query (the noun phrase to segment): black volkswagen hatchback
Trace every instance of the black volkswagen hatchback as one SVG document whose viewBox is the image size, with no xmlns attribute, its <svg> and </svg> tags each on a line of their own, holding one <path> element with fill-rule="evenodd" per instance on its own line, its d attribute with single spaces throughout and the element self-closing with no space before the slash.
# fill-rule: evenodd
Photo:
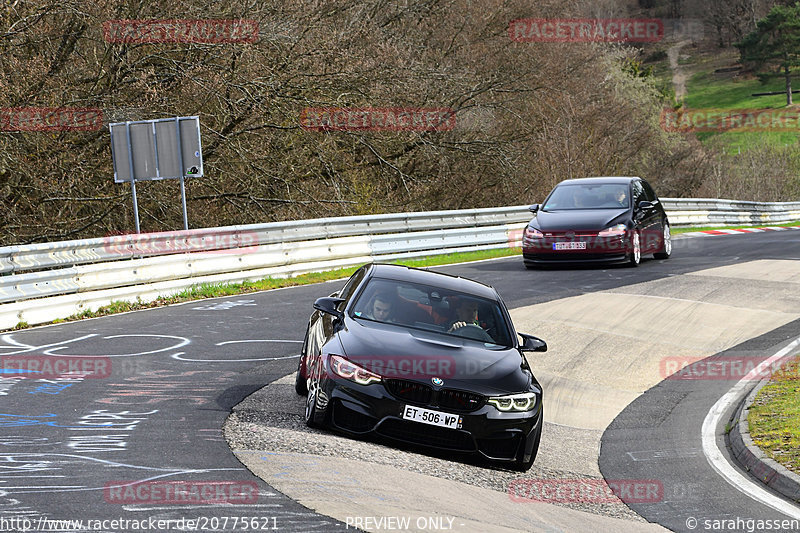
<svg viewBox="0 0 800 533">
<path fill-rule="evenodd" d="M 530 269 L 543 264 L 580 262 L 593 262 L 626 263 L 634 267 L 640 263 L 642 255 L 652 253 L 656 259 L 667 259 L 671 253 L 672 247 L 669 221 L 661 203 L 650 185 L 639 177 L 595 177 L 561 181 L 550 193 L 541 205 L 535 204 L 530 207 L 535 216 L 524 231 L 522 244 L 524 265 Z"/>
<path fill-rule="evenodd" d="M 536 458 L 542 429 L 542 390 L 524 356 L 524 352 L 546 351 L 545 341 L 529 335 L 517 334 L 502 299 L 492 287 L 464 278 L 396 265 L 368 264 L 356 271 L 340 291 L 316 301 L 306 332 L 295 385 L 298 394 L 307 395 L 305 419 L 308 426 L 327 427 L 349 435 L 374 435 L 407 443 L 482 456 L 520 470 L 528 470 Z"/>
</svg>

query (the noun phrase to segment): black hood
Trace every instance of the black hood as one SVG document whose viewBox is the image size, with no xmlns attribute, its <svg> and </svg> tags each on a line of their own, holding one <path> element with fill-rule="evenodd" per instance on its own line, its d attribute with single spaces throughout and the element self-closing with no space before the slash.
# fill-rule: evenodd
<svg viewBox="0 0 800 533">
<path fill-rule="evenodd" d="M 385 378 L 405 379 L 429 385 L 466 390 L 486 395 L 518 393 L 527 391 L 529 386 L 529 374 L 521 368 L 522 358 L 519 350 L 438 333 L 385 324 L 347 318 L 346 327 L 339 331 L 338 336 L 345 356 L 351 361 Z M 443 380 L 442 384 L 433 381 L 434 377 Z"/>
<path fill-rule="evenodd" d="M 577 231 L 598 231 L 606 228 L 614 224 L 624 223 L 630 211 L 629 209 L 575 209 L 571 210 L 544 211 L 540 210 L 530 224 L 543 232 L 572 230 Z"/>
</svg>

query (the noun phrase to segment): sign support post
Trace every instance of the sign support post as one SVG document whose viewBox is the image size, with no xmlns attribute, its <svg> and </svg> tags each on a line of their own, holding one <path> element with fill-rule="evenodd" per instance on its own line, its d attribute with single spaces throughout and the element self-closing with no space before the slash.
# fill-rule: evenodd
<svg viewBox="0 0 800 533">
<path fill-rule="evenodd" d="M 140 234 L 140 223 L 138 209 L 135 180 L 131 179 L 131 186 L 133 202 L 136 234 Z M 130 127 L 130 123 L 126 123 L 126 138 L 128 149 L 128 153 L 132 154 L 131 146 Z M 133 158 L 129 156 L 129 171 L 131 176 L 134 176 L 133 165 Z"/>
<path fill-rule="evenodd" d="M 181 172 L 180 179 L 180 186 L 182 203 L 184 226 L 184 230 L 188 230 L 188 220 L 184 174 Z M 182 143 L 180 127 L 180 123 L 177 117 L 175 119 L 175 129 L 178 147 L 182 147 Z M 178 150 L 179 167 L 184 170 L 182 150 Z"/>
</svg>

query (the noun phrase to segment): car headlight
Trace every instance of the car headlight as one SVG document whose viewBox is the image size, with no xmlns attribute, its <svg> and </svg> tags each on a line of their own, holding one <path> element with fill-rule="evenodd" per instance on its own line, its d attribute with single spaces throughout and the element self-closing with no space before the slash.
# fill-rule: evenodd
<svg viewBox="0 0 800 533">
<path fill-rule="evenodd" d="M 330 365 L 333 372 L 338 376 L 361 385 L 368 385 L 375 382 L 379 382 L 382 380 L 381 376 L 363 368 L 349 361 L 343 357 L 333 354 L 330 358 Z"/>
<path fill-rule="evenodd" d="M 524 231 L 523 238 L 530 239 L 539 238 L 543 238 L 544 236 L 542 232 L 534 228 L 527 226 Z"/>
<path fill-rule="evenodd" d="M 623 224 L 618 224 L 607 228 L 599 232 L 598 236 L 608 237 L 606 236 L 620 236 L 625 235 L 627 231 L 627 227 Z"/>
<path fill-rule="evenodd" d="M 496 407 L 499 411 L 506 412 L 523 412 L 533 410 L 537 404 L 537 394 L 532 392 L 531 393 L 527 393 L 493 397 L 488 398 L 488 403 Z"/>
</svg>

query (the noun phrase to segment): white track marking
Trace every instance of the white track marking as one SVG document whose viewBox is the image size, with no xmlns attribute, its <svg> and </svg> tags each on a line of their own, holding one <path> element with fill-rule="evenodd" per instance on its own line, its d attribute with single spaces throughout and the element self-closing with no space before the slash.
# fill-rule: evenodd
<svg viewBox="0 0 800 533">
<path fill-rule="evenodd" d="M 717 445 L 716 434 L 716 429 L 723 415 L 741 396 L 742 391 L 759 376 L 763 369 L 789 354 L 800 345 L 800 338 L 797 338 L 788 345 L 761 363 L 743 378 L 714 404 L 705 419 L 702 426 L 702 447 L 705 455 L 710 464 L 727 482 L 746 495 L 770 507 L 795 519 L 800 519 L 800 509 L 787 501 L 773 494 L 747 477 L 729 463 Z"/>
<path fill-rule="evenodd" d="M 230 359 L 193 359 L 181 357 L 186 352 L 179 352 L 171 355 L 173 359 L 186 362 L 205 362 L 209 363 L 224 362 L 241 362 L 264 361 L 271 361 L 301 357 L 300 354 L 279 357 L 261 358 Z"/>
</svg>

